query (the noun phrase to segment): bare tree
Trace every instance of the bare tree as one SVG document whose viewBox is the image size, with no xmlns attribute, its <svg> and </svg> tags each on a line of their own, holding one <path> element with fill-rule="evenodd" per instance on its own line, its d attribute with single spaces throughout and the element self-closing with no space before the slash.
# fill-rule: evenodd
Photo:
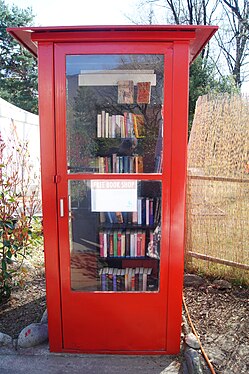
<svg viewBox="0 0 249 374">
<path fill-rule="evenodd" d="M 210 25 L 212 24 L 219 25 L 219 31 L 216 35 L 218 46 L 210 51 L 209 45 L 202 51 L 203 65 L 208 63 L 207 59 L 211 57 L 212 64 L 216 66 L 217 73 L 223 78 L 230 74 L 233 78 L 237 87 L 241 88 L 242 83 L 246 81 L 249 75 L 248 67 L 249 61 L 248 45 L 249 33 L 249 0 L 141 0 L 139 3 L 139 11 L 140 15 L 145 14 L 146 10 L 148 15 L 148 6 L 150 13 L 150 23 L 158 23 L 161 21 L 171 24 Z M 214 41 L 211 46 L 215 46 Z"/>
<path fill-rule="evenodd" d="M 249 54 L 248 50 L 249 38 L 249 0 L 220 0 L 223 6 L 224 16 L 224 20 L 221 26 L 221 32 L 219 33 L 217 38 L 219 46 L 226 60 L 229 71 L 234 78 L 236 85 L 240 88 L 242 84 L 247 78 L 249 74 L 248 72 Z"/>
</svg>

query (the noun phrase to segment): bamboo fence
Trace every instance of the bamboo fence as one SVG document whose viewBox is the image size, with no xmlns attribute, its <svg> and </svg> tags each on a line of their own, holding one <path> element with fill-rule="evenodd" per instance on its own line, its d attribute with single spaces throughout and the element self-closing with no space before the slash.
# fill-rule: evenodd
<svg viewBox="0 0 249 374">
<path fill-rule="evenodd" d="M 232 280 L 241 282 L 249 283 L 249 160 L 249 97 L 221 95 L 207 95 L 198 99 L 188 147 L 188 177 L 187 200 L 186 249 L 186 270 L 196 270 L 217 277 L 228 277 Z"/>
</svg>

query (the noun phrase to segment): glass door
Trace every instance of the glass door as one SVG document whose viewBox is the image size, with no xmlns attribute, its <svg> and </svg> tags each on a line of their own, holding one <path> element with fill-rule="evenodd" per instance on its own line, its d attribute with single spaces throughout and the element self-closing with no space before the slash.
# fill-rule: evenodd
<svg viewBox="0 0 249 374">
<path fill-rule="evenodd" d="M 163 196 L 163 188 L 167 187 L 163 164 L 164 144 L 164 96 L 166 81 L 165 72 L 170 60 L 165 47 L 138 46 L 135 54 L 129 44 L 120 47 L 113 44 L 105 45 L 107 53 L 99 52 L 98 45 L 59 46 L 55 48 L 57 108 L 57 166 L 61 181 L 58 185 L 61 277 L 63 334 L 65 347 L 75 345 L 75 349 L 127 351 L 130 347 L 136 351 L 165 350 L 166 319 L 167 239 L 163 213 L 166 200 Z M 153 319 L 161 321 L 157 327 L 153 326 Z M 143 337 L 147 329 L 148 337 Z M 88 343 L 83 339 L 88 336 Z M 117 331 L 119 335 L 117 344 Z"/>
<path fill-rule="evenodd" d="M 164 73 L 164 55 L 156 54 L 130 54 L 116 55 L 66 55 L 66 79 L 67 85 L 66 118 L 67 170 L 68 174 L 101 174 L 99 179 L 75 180 L 68 181 L 71 281 L 71 289 L 81 291 L 100 291 L 131 292 L 158 291 L 159 285 L 161 223 L 161 180 L 141 180 L 137 174 L 160 174 L 162 169 L 162 131 L 163 121 L 162 116 Z M 103 174 L 112 175 L 111 179 L 106 179 Z M 136 178 L 130 179 L 131 175 Z"/>
</svg>

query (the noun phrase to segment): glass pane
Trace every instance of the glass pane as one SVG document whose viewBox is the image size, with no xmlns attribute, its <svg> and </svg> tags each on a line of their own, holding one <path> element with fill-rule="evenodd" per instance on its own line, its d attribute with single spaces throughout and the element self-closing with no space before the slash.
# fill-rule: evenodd
<svg viewBox="0 0 249 374">
<path fill-rule="evenodd" d="M 69 221 L 70 239 L 71 273 L 71 289 L 79 291 L 115 291 L 119 292 L 126 291 L 140 292 L 147 291 L 158 291 L 159 278 L 161 224 L 161 181 L 154 181 L 114 180 L 69 181 L 69 205 L 70 217 Z"/>
<path fill-rule="evenodd" d="M 67 147 L 68 173 L 160 173 L 162 168 L 162 115 L 164 68 L 164 55 L 135 55 L 67 55 L 66 60 L 67 100 Z"/>
</svg>

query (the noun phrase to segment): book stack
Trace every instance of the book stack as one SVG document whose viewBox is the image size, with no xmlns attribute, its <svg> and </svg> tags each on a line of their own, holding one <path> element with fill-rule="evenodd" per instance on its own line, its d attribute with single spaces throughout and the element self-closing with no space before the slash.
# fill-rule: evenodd
<svg viewBox="0 0 249 374">
<path fill-rule="evenodd" d="M 122 115 L 112 115 L 107 112 L 103 111 L 97 115 L 97 138 L 119 138 L 117 137 L 125 138 L 143 138 L 145 135 L 145 125 L 144 116 L 139 114 L 135 114 L 126 112 Z"/>
<path fill-rule="evenodd" d="M 112 154 L 111 156 L 101 157 L 101 156 L 97 158 L 97 162 L 99 171 L 99 173 L 142 173 L 143 171 L 143 157 L 141 156 L 136 155 L 132 156 L 119 156 L 116 154 Z"/>
<path fill-rule="evenodd" d="M 99 273 L 100 281 L 100 287 L 102 291 L 148 291 L 148 276 L 150 276 L 152 272 L 152 268 L 137 267 L 135 268 L 126 268 L 122 269 L 116 268 L 107 267 L 100 269 Z"/>
<path fill-rule="evenodd" d="M 100 223 L 107 223 L 114 224 L 118 223 L 143 225 L 146 226 L 158 224 L 160 222 L 161 212 L 161 200 L 159 197 L 155 198 L 143 197 L 137 197 L 137 212 L 105 212 L 100 214 Z"/>
</svg>

